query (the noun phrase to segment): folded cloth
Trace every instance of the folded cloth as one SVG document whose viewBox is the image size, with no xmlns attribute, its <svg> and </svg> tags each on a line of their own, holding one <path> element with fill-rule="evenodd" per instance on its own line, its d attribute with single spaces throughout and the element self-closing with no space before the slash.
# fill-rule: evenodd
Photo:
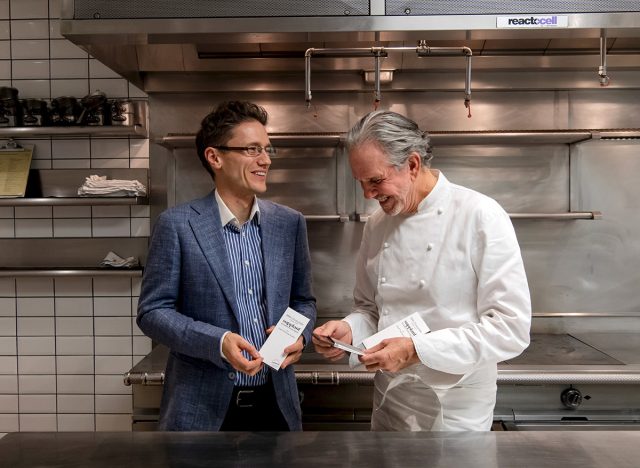
<svg viewBox="0 0 640 468">
<path fill-rule="evenodd" d="M 137 180 L 121 180 L 115 179 L 107 180 L 107 176 L 91 175 L 85 179 L 84 183 L 78 190 L 78 195 L 83 196 L 145 196 L 147 192 L 145 186 Z"/>
<path fill-rule="evenodd" d="M 131 268 L 139 266 L 139 262 L 138 259 L 132 256 L 131 257 L 123 258 L 111 251 L 110 251 L 102 261 L 100 265 L 104 267 L 129 268 Z"/>
</svg>

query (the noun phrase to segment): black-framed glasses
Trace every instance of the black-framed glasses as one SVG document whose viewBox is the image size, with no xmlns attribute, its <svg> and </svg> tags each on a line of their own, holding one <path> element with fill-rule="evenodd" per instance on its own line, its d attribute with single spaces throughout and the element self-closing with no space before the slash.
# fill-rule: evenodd
<svg viewBox="0 0 640 468">
<path fill-rule="evenodd" d="M 265 147 L 257 145 L 251 145 L 243 147 L 221 146 L 212 146 L 214 148 L 225 151 L 244 151 L 248 156 L 252 157 L 256 157 L 260 155 L 264 151 L 267 155 L 271 157 L 276 155 L 276 149 L 271 144 Z"/>
</svg>

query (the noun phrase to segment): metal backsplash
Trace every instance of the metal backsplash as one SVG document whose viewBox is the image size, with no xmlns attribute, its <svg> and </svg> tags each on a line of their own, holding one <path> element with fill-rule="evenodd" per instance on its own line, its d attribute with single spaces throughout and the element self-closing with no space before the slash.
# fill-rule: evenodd
<svg viewBox="0 0 640 468">
<path fill-rule="evenodd" d="M 576 316 L 601 316 L 606 322 L 595 318 L 598 327 L 626 329 L 640 317 L 640 297 L 635 290 L 640 278 L 635 259 L 640 258 L 640 216 L 633 207 L 640 196 L 640 189 L 633 179 L 640 169 L 637 156 L 640 140 L 604 140 L 570 144 L 516 140 L 512 143 L 460 144 L 435 147 L 433 167 L 442 169 L 451 181 L 474 188 L 498 200 L 508 212 L 554 212 L 601 210 L 604 218 L 598 221 L 561 221 L 514 219 L 531 288 L 534 310 L 544 331 L 582 327 Z M 351 307 L 354 278 L 353 262 L 360 242 L 363 223 L 355 221 L 354 212 L 371 212 L 376 205 L 361 198 L 359 187 L 352 180 L 342 147 L 338 144 L 328 148 L 284 148 L 273 162 L 266 196 L 310 215 L 337 214 L 341 208 L 352 217 L 350 222 L 308 221 L 315 285 L 320 318 L 344 316 Z M 473 118 L 468 119 L 456 92 L 397 92 L 387 95 L 386 107 L 411 116 L 426 130 L 533 130 L 637 128 L 640 122 L 639 90 L 483 91 L 476 94 Z M 344 132 L 372 107 L 369 93 L 323 93 L 317 100 L 317 107 L 307 110 L 299 93 L 240 92 L 214 93 L 151 94 L 151 130 L 156 141 L 169 133 L 195 133 L 202 117 L 224 99 L 250 99 L 266 107 L 271 117 L 267 128 L 271 134 Z M 155 195 L 152 218 L 163 208 L 208 193 L 213 185 L 197 158 L 194 147 L 171 150 L 154 143 L 151 150 L 152 191 Z M 552 324 L 544 316 L 561 316 Z"/>
</svg>

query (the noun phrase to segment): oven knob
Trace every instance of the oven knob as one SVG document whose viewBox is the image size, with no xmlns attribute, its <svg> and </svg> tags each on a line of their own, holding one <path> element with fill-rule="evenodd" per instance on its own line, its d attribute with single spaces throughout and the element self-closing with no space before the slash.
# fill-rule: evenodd
<svg viewBox="0 0 640 468">
<path fill-rule="evenodd" d="M 577 389 L 573 388 L 569 388 L 564 390 L 561 394 L 561 401 L 565 407 L 570 409 L 574 409 L 578 408 L 581 404 L 583 399 L 581 392 Z"/>
</svg>

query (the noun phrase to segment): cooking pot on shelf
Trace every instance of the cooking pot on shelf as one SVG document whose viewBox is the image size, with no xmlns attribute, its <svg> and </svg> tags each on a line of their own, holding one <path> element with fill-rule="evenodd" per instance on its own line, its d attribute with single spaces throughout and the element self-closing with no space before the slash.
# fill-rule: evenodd
<svg viewBox="0 0 640 468">
<path fill-rule="evenodd" d="M 48 124 L 48 109 L 46 101 L 37 99 L 21 99 L 21 104 L 23 119 L 23 126 L 43 126 Z"/>
<path fill-rule="evenodd" d="M 111 100 L 110 103 L 110 110 L 111 124 L 115 126 L 133 126 L 133 114 L 134 114 L 132 101 L 128 100 Z"/>
<path fill-rule="evenodd" d="M 111 111 L 107 101 L 106 94 L 100 91 L 96 91 L 84 97 L 80 101 L 83 109 L 78 119 L 78 123 L 81 125 L 97 126 L 108 125 L 110 122 Z"/>
<path fill-rule="evenodd" d="M 13 127 L 22 125 L 22 110 L 18 98 L 18 91 L 16 88 L 8 87 L 0 87 L 0 127 Z"/>
<path fill-rule="evenodd" d="M 74 125 L 78 123 L 78 118 L 81 112 L 81 108 L 76 98 L 69 96 L 62 96 L 52 100 L 51 105 L 51 113 L 50 118 L 52 125 L 58 125 L 63 126 Z"/>
</svg>

